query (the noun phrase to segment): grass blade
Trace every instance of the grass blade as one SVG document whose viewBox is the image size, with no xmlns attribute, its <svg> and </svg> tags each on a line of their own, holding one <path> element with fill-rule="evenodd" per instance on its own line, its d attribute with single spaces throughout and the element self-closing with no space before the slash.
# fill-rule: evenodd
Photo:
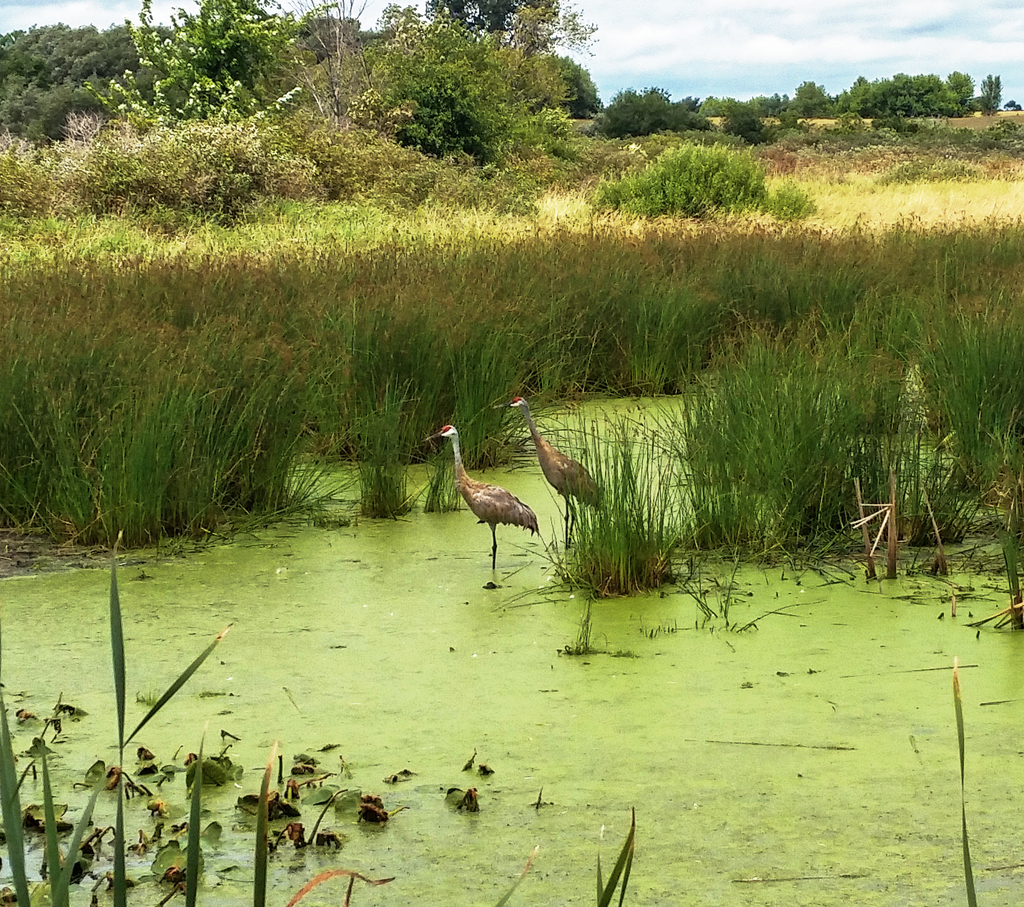
<svg viewBox="0 0 1024 907">
<path fill-rule="evenodd" d="M 631 827 L 621 850 L 615 866 L 609 876 L 607 884 L 602 891 L 600 887 L 600 859 L 598 863 L 598 907 L 606 907 L 610 904 L 621 877 L 621 888 L 619 900 L 620 907 L 624 900 L 634 852 L 636 823 L 635 808 L 632 812 Z"/>
<path fill-rule="evenodd" d="M 200 839 L 201 805 L 205 735 L 205 729 L 200 745 L 195 771 L 193 775 L 187 841 L 186 876 L 186 907 L 195 907 L 197 899 L 201 852 Z"/>
<path fill-rule="evenodd" d="M 124 804 L 125 797 L 124 782 L 124 773 L 121 772 L 116 786 L 117 806 L 115 825 L 113 882 L 113 897 L 114 907 L 127 907 L 127 895 L 128 883 L 126 867 Z"/>
<path fill-rule="evenodd" d="M 273 763 L 276 757 L 277 743 L 275 742 L 271 749 L 267 762 L 261 786 L 259 807 L 257 813 L 257 825 L 255 851 L 255 868 L 253 894 L 254 900 L 254 907 L 265 907 L 266 903 L 268 859 L 268 837 L 267 833 L 268 819 L 268 797 Z"/>
<path fill-rule="evenodd" d="M 8 860 L 17 898 L 18 904 L 30 904 L 29 893 L 25 862 L 24 839 L 19 791 L 20 784 L 17 776 L 16 765 L 3 694 L 0 689 L 0 793 L 0 805 L 6 838 Z"/>
<path fill-rule="evenodd" d="M 117 543 L 115 543 L 112 554 L 110 589 L 110 622 L 111 646 L 118 725 L 118 737 L 119 753 L 123 756 L 126 700 L 126 680 L 123 626 L 118 587 L 116 562 L 117 552 Z"/>
<path fill-rule="evenodd" d="M 968 902 L 969 907 L 977 907 L 977 900 L 970 854 L 966 818 L 965 785 L 965 736 L 963 716 L 961 691 L 957 659 L 954 657 L 953 674 L 953 690 L 958 739 L 961 781 L 962 819 L 962 840 L 965 882 Z"/>
<path fill-rule="evenodd" d="M 232 625 L 228 625 L 215 639 L 186 669 L 171 685 L 151 708 L 124 742 L 129 743 L 149 721 L 176 693 L 190 678 L 215 649 L 229 631 Z"/>
<path fill-rule="evenodd" d="M 43 794 L 45 825 L 45 841 L 47 876 L 50 881 L 52 907 L 67 907 L 68 890 L 59 884 L 61 873 L 61 863 L 52 790 L 49 774 L 45 744 L 41 744 L 43 751 L 40 756 L 43 780 Z M 73 852 L 69 851 L 67 863 L 74 864 Z"/>
<path fill-rule="evenodd" d="M 534 860 L 539 850 L 539 844 L 533 850 L 519 876 L 501 899 L 497 903 L 494 907 L 505 907 L 514 892 L 523 880 L 532 866 Z"/>
<path fill-rule="evenodd" d="M 60 869 L 59 874 L 55 870 L 48 873 L 51 885 L 51 899 L 54 907 L 58 905 L 58 890 L 61 894 L 62 901 L 65 905 L 69 903 L 69 896 L 72 874 L 82 840 L 92 823 L 92 815 L 99 795 L 104 789 L 103 780 L 96 782 L 91 798 L 75 826 L 71 839 L 68 844 L 68 852 L 63 865 Z"/>
</svg>

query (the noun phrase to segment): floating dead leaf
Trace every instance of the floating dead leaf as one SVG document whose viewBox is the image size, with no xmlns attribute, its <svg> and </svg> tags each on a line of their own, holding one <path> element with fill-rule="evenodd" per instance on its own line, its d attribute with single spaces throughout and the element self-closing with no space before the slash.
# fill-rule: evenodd
<svg viewBox="0 0 1024 907">
<path fill-rule="evenodd" d="M 394 774 L 390 775 L 383 779 L 385 783 L 394 784 L 410 780 L 416 773 L 408 769 L 404 769 Z"/>
<path fill-rule="evenodd" d="M 363 794 L 360 798 L 358 813 L 359 820 L 377 824 L 381 824 L 387 822 L 390 816 L 383 804 L 382 800 L 379 796 L 370 794 Z"/>
</svg>

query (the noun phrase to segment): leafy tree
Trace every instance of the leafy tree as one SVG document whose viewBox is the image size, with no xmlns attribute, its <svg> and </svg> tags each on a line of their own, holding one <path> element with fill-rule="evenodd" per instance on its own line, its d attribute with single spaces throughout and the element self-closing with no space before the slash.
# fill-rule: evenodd
<svg viewBox="0 0 1024 907">
<path fill-rule="evenodd" d="M 978 101 L 978 105 L 983 114 L 989 115 L 994 113 L 1000 108 L 1002 93 L 1001 76 L 988 74 L 982 81 Z"/>
<path fill-rule="evenodd" d="M 513 15 L 524 0 L 427 0 L 426 7 L 427 14 L 432 20 L 446 13 L 454 20 L 462 24 L 470 31 L 480 33 L 490 33 L 503 32 L 510 26 Z"/>
<path fill-rule="evenodd" d="M 706 117 L 693 111 L 690 100 L 672 103 L 669 93 L 664 89 L 652 87 L 640 93 L 630 89 L 619 92 L 608 105 L 597 120 L 596 128 L 600 134 L 613 138 L 647 135 L 665 131 L 708 130 L 711 126 Z"/>
<path fill-rule="evenodd" d="M 789 107 L 790 101 L 788 95 L 780 95 L 776 93 L 771 96 L 758 96 L 750 99 L 749 103 L 759 116 L 764 117 L 778 117 Z"/>
<path fill-rule="evenodd" d="M 513 86 L 495 40 L 489 36 L 477 36 L 446 15 L 439 15 L 428 23 L 413 8 L 388 7 L 381 21 L 381 39 L 367 47 L 365 54 L 371 73 L 371 87 L 350 110 L 356 123 L 392 135 L 401 144 L 438 157 L 467 153 L 481 163 L 500 159 L 510 146 L 517 116 L 526 116 L 522 105 L 516 103 Z"/>
<path fill-rule="evenodd" d="M 946 84 L 952 96 L 957 107 L 956 116 L 968 115 L 974 108 L 974 102 L 975 84 L 973 78 L 966 74 L 956 71 L 949 74 L 946 79 Z"/>
<path fill-rule="evenodd" d="M 560 48 L 582 51 L 588 48 L 596 30 L 595 26 L 584 21 L 579 13 L 567 3 L 563 4 L 560 0 L 531 0 L 522 4 L 516 9 L 508 26 L 502 35 L 503 43 L 529 54 L 553 54 Z"/>
<path fill-rule="evenodd" d="M 1022 109 L 1021 105 L 1017 101 L 1013 100 L 1009 100 L 1004 104 L 1004 109 L 1010 111 L 1021 111 Z"/>
<path fill-rule="evenodd" d="M 833 115 L 834 101 L 826 92 L 823 87 L 813 82 L 805 81 L 796 90 L 793 98 L 789 105 L 789 110 L 800 118 L 827 117 Z"/>
<path fill-rule="evenodd" d="M 152 102 L 143 97 L 130 73 L 123 82 L 113 84 L 108 106 L 117 115 L 148 121 L 170 122 L 194 119 L 238 120 L 286 101 L 275 90 L 274 80 L 298 32 L 299 24 L 292 14 L 274 15 L 258 0 L 201 0 L 197 15 L 180 9 L 171 17 L 172 33 L 167 39 L 152 24 L 152 0 L 143 0 L 139 27 L 128 25 L 142 63 L 158 72 Z"/>
<path fill-rule="evenodd" d="M 860 76 L 848 91 L 842 93 L 837 101 L 837 111 L 841 113 L 852 113 L 864 118 L 913 117 L 947 117 L 956 115 L 960 105 L 948 84 L 936 75 L 917 75 L 897 74 L 891 78 L 869 82 Z"/>
<path fill-rule="evenodd" d="M 115 77 L 128 70 L 139 71 L 138 56 L 127 29 L 123 25 L 101 32 L 92 27 L 74 28 L 64 25 L 56 25 L 15 32 L 0 37 L 0 128 L 36 143 L 64 139 L 66 121 L 70 115 L 77 113 L 97 113 L 103 109 L 99 100 L 84 87 L 88 81 L 105 87 Z M 147 75 L 141 72 L 140 85 L 146 90 Z"/>
<path fill-rule="evenodd" d="M 564 106 L 571 117 L 578 119 L 593 118 L 602 108 L 597 89 L 588 71 L 580 64 L 565 55 L 554 58 L 560 74 L 567 88 L 567 98 Z"/>
<path fill-rule="evenodd" d="M 726 105 L 722 127 L 722 132 L 739 137 L 750 144 L 764 144 L 771 140 L 771 132 L 765 123 L 760 111 L 759 106 L 756 101 L 745 102 L 733 101 Z"/>
</svg>

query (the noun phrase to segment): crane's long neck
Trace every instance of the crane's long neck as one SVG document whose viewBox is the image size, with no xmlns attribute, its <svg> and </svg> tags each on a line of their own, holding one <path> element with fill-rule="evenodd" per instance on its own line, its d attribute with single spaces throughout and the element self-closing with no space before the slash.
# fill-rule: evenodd
<svg viewBox="0 0 1024 907">
<path fill-rule="evenodd" d="M 461 455 L 459 438 L 458 434 L 452 434 L 451 437 L 453 453 L 454 453 L 455 473 L 457 484 L 466 474 Z"/>
<path fill-rule="evenodd" d="M 530 433 L 535 445 L 539 445 L 543 444 L 543 440 L 535 424 L 528 406 L 524 405 L 521 409 Z"/>
</svg>

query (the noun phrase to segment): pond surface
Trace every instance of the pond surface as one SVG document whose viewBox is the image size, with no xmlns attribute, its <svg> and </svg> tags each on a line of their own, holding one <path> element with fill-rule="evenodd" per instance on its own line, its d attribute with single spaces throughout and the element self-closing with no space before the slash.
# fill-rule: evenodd
<svg viewBox="0 0 1024 907">
<path fill-rule="evenodd" d="M 219 843 L 208 848 L 201 904 L 251 904 L 253 821 L 234 806 L 239 794 L 258 792 L 260 773 L 275 740 L 290 766 L 293 753 L 315 753 L 326 770 L 347 772 L 329 782 L 378 794 L 395 814 L 384 827 L 356 823 L 354 813 L 329 814 L 323 822 L 346 837 L 341 851 L 283 845 L 271 862 L 272 903 L 281 904 L 319 871 L 342 866 L 393 883 L 354 891 L 353 904 L 494 905 L 538 844 L 538 857 L 511 904 L 592 904 L 596 860 L 611 868 L 636 808 L 637 846 L 627 905 L 959 905 L 965 903 L 961 850 L 959 767 L 950 668 L 959 656 L 967 735 L 967 813 L 979 900 L 988 907 L 1024 904 L 1024 866 L 1020 857 L 1024 635 L 965 625 L 1007 603 L 998 581 L 975 576 L 944 580 L 916 576 L 867 585 L 859 573 L 743 569 L 736 575 L 728 618 L 702 627 L 694 598 L 673 586 L 660 594 L 594 602 L 591 645 L 612 654 L 568 656 L 559 651 L 577 639 L 585 602 L 557 586 L 543 541 L 507 526 L 498 529 L 498 570 L 490 570 L 490 533 L 465 510 L 333 529 L 277 529 L 184 556 L 122 557 L 119 578 L 126 633 L 129 697 L 159 695 L 228 623 L 233 627 L 212 658 L 140 735 L 161 762 L 177 761 L 205 735 L 207 752 L 218 749 L 221 728 L 240 738 L 229 751 L 246 768 L 239 785 L 206 793 L 205 811 L 225 827 Z M 59 777 L 74 819 L 85 795 L 68 790 L 96 758 L 116 763 L 106 569 L 85 569 L 3 580 L 3 677 L 8 705 L 48 716 L 59 695 L 89 714 L 64 725 Z M 560 538 L 560 512 L 537 469 L 486 475 L 534 504 L 547 540 Z M 476 787 L 481 810 L 468 815 L 445 804 L 446 789 Z M 155 824 L 140 797 L 128 803 L 130 838 Z M 185 816 L 184 784 L 180 777 L 163 793 L 177 822 Z M 339 904 L 343 880 L 317 888 L 304 903 Z M 20 751 L 42 728 L 31 721 L 16 730 Z M 716 609 L 725 601 L 710 572 L 702 580 Z M 151 858 L 130 860 L 130 874 L 144 881 Z M 98 821 L 110 822 L 115 806 L 109 797 L 98 806 Z M 132 700 L 127 723 L 133 728 L 148 707 Z M 473 753 L 495 773 L 462 770 Z M 27 778 L 22 801 L 40 800 L 39 787 Z M 321 808 L 306 806 L 302 817 L 308 832 Z M 155 904 L 162 893 L 142 890 L 134 901 Z M 396 785 L 383 780 L 406 769 L 416 774 Z M 959 616 L 948 613 L 956 589 Z M 5 859 L 0 884 L 10 884 Z"/>
</svg>

